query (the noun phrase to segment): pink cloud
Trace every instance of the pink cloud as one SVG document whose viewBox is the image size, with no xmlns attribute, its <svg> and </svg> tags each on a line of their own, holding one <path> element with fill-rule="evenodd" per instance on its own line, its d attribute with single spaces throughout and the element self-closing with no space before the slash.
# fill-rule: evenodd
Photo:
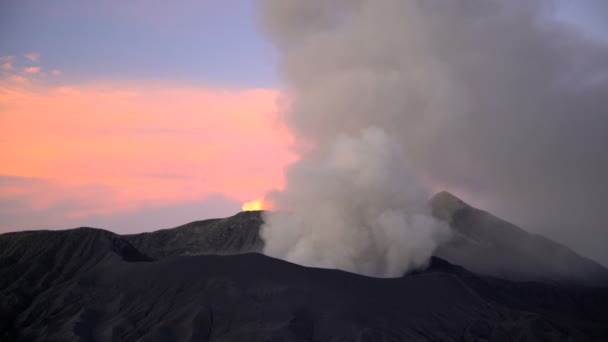
<svg viewBox="0 0 608 342">
<path fill-rule="evenodd" d="M 38 52 L 30 52 L 32 53 L 25 54 L 24 57 L 25 57 L 29 60 L 33 62 L 39 62 L 41 54 Z"/>
<path fill-rule="evenodd" d="M 271 89 L 255 89 L 237 90 L 173 85 L 121 84 L 104 83 L 55 88 L 30 85 L 18 87 L 0 81 L 0 175 L 45 180 L 55 191 L 43 191 L 8 183 L 0 186 L 0 198 L 13 198 L 21 192 L 28 193 L 26 204 L 30 210 L 43 210 L 71 200 L 80 204 L 69 213 L 71 219 L 88 215 L 107 215 L 146 207 L 193 203 L 214 194 L 221 194 L 235 200 L 244 201 L 259 197 L 268 190 L 283 187 L 283 168 L 296 158 L 289 150 L 291 139 L 286 128 L 278 124 L 276 104 L 277 92 Z M 82 191 L 92 184 L 97 184 L 96 191 Z"/>
<path fill-rule="evenodd" d="M 5 56 L 0 56 L 0 62 L 11 63 L 13 63 L 16 59 L 16 57 L 14 56 L 9 55 Z"/>
<path fill-rule="evenodd" d="M 41 69 L 40 67 L 30 66 L 32 67 L 27 67 L 22 70 L 26 73 L 32 74 L 36 74 L 40 73 Z"/>
<path fill-rule="evenodd" d="M 14 69 L 13 65 L 9 62 L 8 62 L 1 64 L 0 68 L 1 67 L 4 70 L 9 70 L 9 71 Z"/>
<path fill-rule="evenodd" d="M 12 75 L 8 78 L 12 81 L 19 84 L 24 84 L 28 82 L 27 78 L 24 77 L 19 75 Z"/>
</svg>

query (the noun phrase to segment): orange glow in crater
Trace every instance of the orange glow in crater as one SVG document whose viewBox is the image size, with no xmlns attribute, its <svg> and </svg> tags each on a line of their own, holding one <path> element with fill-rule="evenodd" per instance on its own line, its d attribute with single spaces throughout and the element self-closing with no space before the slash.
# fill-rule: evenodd
<svg viewBox="0 0 608 342">
<path fill-rule="evenodd" d="M 242 205 L 242 210 L 245 211 L 252 211 L 267 210 L 271 210 L 272 208 L 272 204 L 270 201 L 263 199 L 265 198 L 260 198 L 255 200 L 247 202 Z"/>
</svg>

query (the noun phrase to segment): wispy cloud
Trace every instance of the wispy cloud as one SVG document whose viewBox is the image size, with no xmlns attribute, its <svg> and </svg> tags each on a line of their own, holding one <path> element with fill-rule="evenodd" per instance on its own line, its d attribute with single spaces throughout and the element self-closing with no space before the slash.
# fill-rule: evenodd
<svg viewBox="0 0 608 342">
<path fill-rule="evenodd" d="M 14 63 L 16 59 L 16 57 L 14 56 L 0 56 L 0 69 L 7 71 L 13 70 L 14 68 Z"/>
<path fill-rule="evenodd" d="M 52 75 L 57 76 L 61 75 L 61 71 L 57 69 L 53 69 L 51 72 Z"/>
<path fill-rule="evenodd" d="M 6 56 L 0 56 L 0 62 L 13 63 L 15 61 L 16 57 L 17 56 L 8 55 Z"/>
<path fill-rule="evenodd" d="M 24 77 L 20 75 L 12 75 L 8 78 L 12 81 L 16 83 L 23 84 L 27 83 L 28 82 L 27 78 Z"/>
<path fill-rule="evenodd" d="M 32 66 L 31 67 L 27 67 L 23 69 L 24 72 L 30 74 L 36 74 L 40 73 L 41 69 L 40 67 Z"/>
<path fill-rule="evenodd" d="M 91 184 L 73 187 L 52 180 L 44 179 L 13 177 L 0 175 L 0 232 L 28 229 L 62 229 L 83 226 L 99 227 L 122 233 L 132 233 L 167 228 L 208 217 L 224 217 L 234 214 L 240 207 L 240 203 L 221 194 L 213 194 L 197 200 L 185 203 L 152 204 L 145 206 L 136 206 L 108 212 L 92 211 L 91 208 L 104 208 L 113 198 L 114 193 L 112 189 L 100 184 Z M 54 197 L 46 196 L 53 193 Z"/>
<path fill-rule="evenodd" d="M 27 59 L 33 62 L 39 62 L 41 55 L 39 52 L 32 52 L 24 55 Z"/>
</svg>

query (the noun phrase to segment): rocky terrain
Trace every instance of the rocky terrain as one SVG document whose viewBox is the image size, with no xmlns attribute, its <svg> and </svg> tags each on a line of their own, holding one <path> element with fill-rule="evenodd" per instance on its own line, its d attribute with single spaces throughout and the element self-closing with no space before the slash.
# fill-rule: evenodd
<svg viewBox="0 0 608 342">
<path fill-rule="evenodd" d="M 487 212 L 472 207 L 456 197 L 446 192 L 442 192 L 431 198 L 430 205 L 434 216 L 449 223 L 454 234 L 451 240 L 436 252 L 436 256 L 475 272 L 518 281 L 537 281 L 593 285 L 608 285 L 608 270 L 595 262 L 578 255 L 568 248 L 541 236 L 532 234 Z M 242 212 L 226 219 L 214 219 L 194 222 L 178 227 L 154 232 L 123 236 L 124 238 L 145 254 L 157 258 L 181 255 L 230 254 L 261 252 L 264 244 L 259 235 L 259 229 L 263 222 L 260 211 Z"/>
<path fill-rule="evenodd" d="M 428 269 L 392 279 L 377 279 L 335 270 L 302 267 L 256 253 L 263 245 L 257 234 L 261 221 L 260 212 L 241 213 L 226 219 L 201 221 L 172 229 L 150 233 L 122 236 L 101 229 L 84 228 L 62 231 L 37 231 L 0 234 L 0 341 L 402 341 L 421 340 L 444 341 L 604 341 L 608 339 L 608 288 L 601 283 L 603 268 L 546 239 L 535 236 L 470 206 L 448 194 L 440 194 L 432 200 L 435 216 L 449 220 L 457 236 L 436 254 L 451 260 L 434 257 Z M 478 256 L 492 248 L 509 256 L 484 255 L 489 262 L 503 267 L 474 268 Z M 577 270 L 551 267 L 551 253 L 560 253 Z M 550 251 L 539 256 L 530 252 L 539 246 Z M 507 264 L 513 260 L 530 262 L 525 266 Z M 490 239 L 498 233 L 511 239 Z M 498 273 L 517 280 L 498 278 Z M 539 278 L 533 282 L 522 278 Z"/>
<path fill-rule="evenodd" d="M 581 256 L 564 246 L 542 236 L 529 233 L 524 230 L 485 211 L 474 208 L 447 192 L 441 192 L 433 197 L 430 202 L 434 215 L 439 218 L 448 222 L 454 234 L 451 240 L 436 251 L 435 255 L 475 272 L 513 280 L 526 281 L 535 281 L 608 286 L 608 271 L 597 263 Z"/>
<path fill-rule="evenodd" d="M 263 222 L 260 211 L 249 211 L 240 213 L 232 217 L 221 219 L 214 219 L 192 222 L 185 225 L 170 229 L 166 229 L 153 232 L 122 236 L 145 254 L 157 258 L 163 258 L 168 256 L 187 255 L 219 254 L 221 255 L 254 252 L 261 252 L 263 248 L 263 242 L 258 235 L 259 229 Z"/>
</svg>

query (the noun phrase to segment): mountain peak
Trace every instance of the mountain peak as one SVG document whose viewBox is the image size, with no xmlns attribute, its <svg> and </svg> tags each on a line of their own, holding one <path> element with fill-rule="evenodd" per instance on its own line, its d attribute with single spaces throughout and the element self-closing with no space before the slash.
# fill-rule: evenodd
<svg viewBox="0 0 608 342">
<path fill-rule="evenodd" d="M 471 206 L 452 194 L 446 191 L 441 191 L 433 196 L 430 201 L 430 204 L 433 216 L 444 221 L 450 222 L 452 218 L 456 212 L 463 209 L 470 208 Z"/>
</svg>

